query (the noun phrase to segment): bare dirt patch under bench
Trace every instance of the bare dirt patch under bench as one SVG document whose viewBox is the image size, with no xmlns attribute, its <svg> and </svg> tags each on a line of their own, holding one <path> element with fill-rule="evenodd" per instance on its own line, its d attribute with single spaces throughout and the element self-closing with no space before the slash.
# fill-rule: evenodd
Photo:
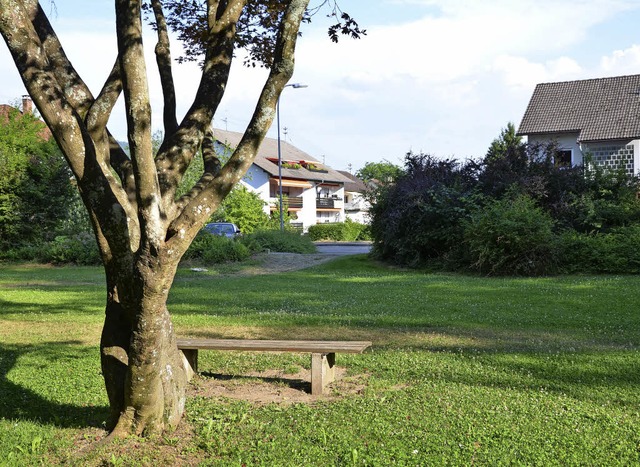
<svg viewBox="0 0 640 467">
<path fill-rule="evenodd" d="M 282 371 L 276 370 L 271 370 L 260 372 L 252 372 L 242 376 L 214 374 L 205 372 L 197 376 L 190 384 L 188 395 L 193 397 L 197 396 L 243 400 L 258 405 L 263 405 L 274 403 L 286 405 L 296 403 L 311 403 L 317 400 L 334 400 L 348 395 L 361 393 L 365 387 L 366 375 L 347 376 L 344 368 L 336 367 L 336 380 L 330 384 L 323 395 L 317 396 L 310 394 L 310 370 L 301 368 L 296 374 L 286 374 Z"/>
</svg>

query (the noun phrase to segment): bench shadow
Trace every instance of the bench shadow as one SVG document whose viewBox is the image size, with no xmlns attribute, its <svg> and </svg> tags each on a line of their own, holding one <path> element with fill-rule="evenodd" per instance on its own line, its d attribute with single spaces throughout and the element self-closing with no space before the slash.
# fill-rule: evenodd
<svg viewBox="0 0 640 467">
<path fill-rule="evenodd" d="M 50 425 L 62 428 L 81 428 L 94 427 L 101 428 L 109 413 L 107 406 L 84 406 L 65 403 L 58 403 L 48 399 L 31 389 L 18 384 L 11 380 L 9 374 L 22 356 L 35 353 L 53 362 L 62 358 L 71 359 L 80 359 L 87 350 L 70 347 L 80 343 L 75 341 L 49 342 L 36 345 L 18 345 L 0 344 L 0 419 L 22 421 L 28 421 Z M 56 384 L 55 380 L 47 384 Z M 35 368 L 29 371 L 38 371 Z"/>
<path fill-rule="evenodd" d="M 296 390 L 311 394 L 311 382 L 297 378 L 275 377 L 256 376 L 238 375 L 232 375 L 203 371 L 198 374 L 205 377 L 223 381 L 259 381 L 263 383 L 279 385 L 287 387 Z"/>
</svg>

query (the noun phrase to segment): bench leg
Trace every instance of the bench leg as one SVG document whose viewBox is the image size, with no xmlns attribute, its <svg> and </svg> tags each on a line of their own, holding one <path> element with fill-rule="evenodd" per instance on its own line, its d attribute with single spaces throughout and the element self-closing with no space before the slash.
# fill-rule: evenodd
<svg viewBox="0 0 640 467">
<path fill-rule="evenodd" d="M 181 349 L 184 364 L 187 375 L 187 380 L 190 381 L 197 372 L 198 360 L 198 349 Z"/>
<path fill-rule="evenodd" d="M 311 391 L 312 395 L 322 395 L 324 391 L 324 387 L 335 380 L 335 353 L 322 354 L 320 353 L 312 353 L 311 372 Z"/>
</svg>

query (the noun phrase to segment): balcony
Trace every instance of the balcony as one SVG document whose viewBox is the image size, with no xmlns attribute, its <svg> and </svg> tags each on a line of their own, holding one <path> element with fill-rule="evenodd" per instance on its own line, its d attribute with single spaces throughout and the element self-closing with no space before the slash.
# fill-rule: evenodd
<svg viewBox="0 0 640 467">
<path fill-rule="evenodd" d="M 283 196 L 283 204 L 289 208 L 289 209 L 293 209 L 298 210 L 303 208 L 303 197 L 291 197 Z M 274 209 L 278 208 L 279 197 L 271 197 L 271 204 Z"/>
<path fill-rule="evenodd" d="M 316 198 L 316 209 L 341 209 L 343 206 L 343 202 L 342 198 L 334 197 L 329 198 Z"/>
<path fill-rule="evenodd" d="M 368 207 L 366 202 L 363 200 L 359 200 L 355 201 L 346 203 L 344 207 L 345 211 L 358 211 L 367 210 Z"/>
</svg>

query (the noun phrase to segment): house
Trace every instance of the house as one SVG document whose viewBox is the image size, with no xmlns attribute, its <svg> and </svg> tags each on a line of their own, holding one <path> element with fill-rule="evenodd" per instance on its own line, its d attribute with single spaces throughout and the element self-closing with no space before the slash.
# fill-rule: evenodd
<svg viewBox="0 0 640 467">
<path fill-rule="evenodd" d="M 521 136 L 527 136 L 529 143 L 544 143 L 554 141 L 558 143 L 560 151 L 556 163 L 562 166 L 578 165 L 583 163 L 585 156 L 589 153 L 593 163 L 611 169 L 624 169 L 630 174 L 638 174 L 640 170 L 640 75 L 625 76 L 539 84 L 536 87 L 520 124 L 517 134 Z"/>
<path fill-rule="evenodd" d="M 306 231 L 310 225 L 328 222 L 341 222 L 345 220 L 344 197 L 345 197 L 344 186 L 351 180 L 292 145 L 281 140 L 282 178 L 282 188 L 283 198 L 289 214 L 296 219 L 293 223 Z M 267 213 L 279 211 L 279 186 L 278 143 L 277 139 L 265 138 L 252 165 L 241 183 L 258 194 L 266 203 L 265 209 Z M 216 151 L 224 157 L 224 153 L 229 153 L 229 148 L 235 148 L 242 138 L 242 133 L 214 129 L 214 137 L 216 141 Z"/>
<path fill-rule="evenodd" d="M 17 112 L 21 115 L 33 114 L 33 103 L 30 96 L 26 95 L 22 97 L 22 111 L 11 105 L 5 104 L 0 104 L 0 123 L 5 124 L 9 122 L 9 117 L 13 112 Z M 44 140 L 47 141 L 53 136 L 50 130 L 42 120 L 38 120 L 39 124 L 41 124 L 42 128 L 39 132 L 39 136 Z"/>
<path fill-rule="evenodd" d="M 359 223 L 366 224 L 370 222 L 369 214 L 370 204 L 365 198 L 365 194 L 368 189 L 364 182 L 347 171 L 339 171 L 338 172 L 350 180 L 344 186 L 345 196 L 344 201 L 345 217 Z"/>
</svg>

